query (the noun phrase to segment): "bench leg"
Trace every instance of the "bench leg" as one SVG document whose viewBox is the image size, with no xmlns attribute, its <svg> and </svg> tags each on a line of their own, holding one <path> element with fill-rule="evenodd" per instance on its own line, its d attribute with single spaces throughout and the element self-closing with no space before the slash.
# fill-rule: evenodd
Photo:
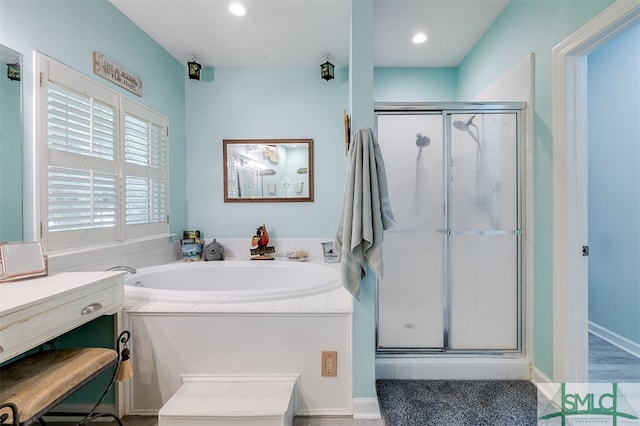
<svg viewBox="0 0 640 426">
<path fill-rule="evenodd" d="M 8 408 L 11 410 L 12 418 L 12 423 L 8 423 L 7 420 L 9 416 L 7 413 L 0 415 L 0 425 L 7 425 L 7 426 L 11 425 L 15 426 L 19 425 L 19 415 L 17 407 L 14 403 L 7 402 L 0 404 L 0 408 Z"/>
<path fill-rule="evenodd" d="M 86 416 L 77 425 L 85 425 L 98 418 L 109 417 L 116 421 L 119 426 L 123 426 L 122 422 L 116 415 L 109 413 L 95 413 L 95 411 L 113 385 L 116 379 L 116 375 L 118 372 L 118 368 L 123 361 L 124 361 L 120 345 L 123 344 L 124 348 L 127 349 L 127 344 L 130 339 L 131 333 L 128 331 L 121 332 L 116 341 L 119 355 L 117 363 L 109 383 L 100 398 Z"/>
<path fill-rule="evenodd" d="M 109 417 L 115 421 L 120 426 L 124 426 L 118 416 L 110 413 L 96 413 L 95 411 L 104 399 L 116 380 L 116 376 L 118 372 L 118 368 L 124 359 L 123 358 L 120 344 L 123 344 L 126 349 L 126 345 L 130 339 L 131 333 L 128 331 L 122 331 L 118 337 L 117 342 L 118 353 L 119 355 L 112 375 L 108 384 L 100 398 L 86 415 L 81 419 L 77 425 L 79 426 L 88 424 L 99 418 Z M 56 413 L 58 415 L 64 415 L 65 413 Z M 66 413 L 68 414 L 77 415 L 76 413 Z"/>
</svg>

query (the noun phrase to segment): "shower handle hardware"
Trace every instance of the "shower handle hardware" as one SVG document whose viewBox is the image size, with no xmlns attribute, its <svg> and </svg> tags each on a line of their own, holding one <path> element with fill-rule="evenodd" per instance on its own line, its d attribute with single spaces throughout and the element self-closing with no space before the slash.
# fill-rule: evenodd
<svg viewBox="0 0 640 426">
<path fill-rule="evenodd" d="M 82 309 L 81 314 L 82 315 L 87 315 L 92 313 L 98 311 L 104 307 L 101 303 L 94 303 L 89 305 Z"/>
<path fill-rule="evenodd" d="M 587 245 L 583 245 L 582 248 L 582 256 L 586 256 L 585 257 L 589 256 L 589 246 Z"/>
</svg>

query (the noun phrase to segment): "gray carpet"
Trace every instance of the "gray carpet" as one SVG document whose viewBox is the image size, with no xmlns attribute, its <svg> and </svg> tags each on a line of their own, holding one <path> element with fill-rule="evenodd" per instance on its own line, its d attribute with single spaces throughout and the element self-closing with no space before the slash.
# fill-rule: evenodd
<svg viewBox="0 0 640 426">
<path fill-rule="evenodd" d="M 537 388 L 529 381 L 465 380 L 452 381 L 436 380 L 378 380 L 376 384 L 382 416 L 387 426 L 438 425 L 455 426 L 478 425 L 505 426 L 537 425 Z"/>
</svg>

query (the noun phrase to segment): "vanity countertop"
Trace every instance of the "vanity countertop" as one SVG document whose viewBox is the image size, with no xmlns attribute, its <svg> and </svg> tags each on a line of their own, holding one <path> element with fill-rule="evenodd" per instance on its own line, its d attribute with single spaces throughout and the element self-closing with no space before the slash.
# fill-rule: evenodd
<svg viewBox="0 0 640 426">
<path fill-rule="evenodd" d="M 123 271 L 102 271 L 98 272 L 64 272 L 42 277 L 0 283 L 0 363 L 31 349 L 102 315 L 118 314 L 123 310 L 124 302 Z"/>
<path fill-rule="evenodd" d="M 46 276 L 0 283 L 0 317 L 39 303 L 71 293 L 81 291 L 83 286 L 90 285 L 110 280 L 114 277 L 125 274 L 121 271 L 107 271 L 103 272 L 66 272 L 53 274 Z"/>
</svg>

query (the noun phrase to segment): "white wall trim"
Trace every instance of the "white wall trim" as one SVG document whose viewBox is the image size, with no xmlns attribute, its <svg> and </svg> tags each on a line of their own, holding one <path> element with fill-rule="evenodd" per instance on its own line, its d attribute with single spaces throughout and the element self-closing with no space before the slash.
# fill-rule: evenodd
<svg viewBox="0 0 640 426">
<path fill-rule="evenodd" d="M 531 382 L 537 385 L 543 384 L 546 383 L 551 383 L 553 382 L 551 378 L 550 378 L 544 373 L 536 367 L 532 365 L 531 374 Z"/>
<path fill-rule="evenodd" d="M 381 415 L 379 407 L 378 399 L 374 397 L 369 398 L 353 398 L 352 403 L 352 408 L 353 418 L 357 420 L 374 420 L 381 419 Z"/>
<path fill-rule="evenodd" d="M 536 385 L 537 389 L 549 400 L 553 400 L 553 398 L 557 389 L 552 380 L 547 376 L 540 370 L 535 367 L 532 367 L 531 376 L 531 382 Z"/>
<path fill-rule="evenodd" d="M 640 358 L 640 344 L 633 341 L 593 322 L 589 320 L 589 332 L 638 358 Z"/>
<path fill-rule="evenodd" d="M 553 375 L 556 382 L 582 382 L 588 379 L 587 291 L 587 259 L 581 256 L 581 246 L 587 244 L 586 205 L 587 201 L 586 184 L 586 84 L 586 59 L 588 54 L 617 34 L 640 20 L 640 2 L 619 0 L 554 48 L 552 54 L 553 171 L 553 334 Z"/>
</svg>

